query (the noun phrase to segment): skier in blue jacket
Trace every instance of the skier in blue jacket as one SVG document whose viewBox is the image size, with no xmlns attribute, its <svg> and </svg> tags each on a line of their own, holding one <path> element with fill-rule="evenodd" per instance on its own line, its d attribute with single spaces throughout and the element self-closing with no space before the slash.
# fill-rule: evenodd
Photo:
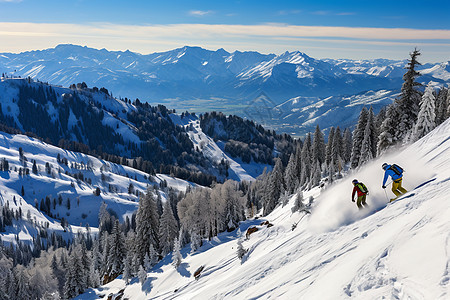
<svg viewBox="0 0 450 300">
<path fill-rule="evenodd" d="M 382 167 L 385 172 L 382 187 L 384 190 L 386 187 L 385 185 L 389 176 L 392 178 L 392 191 L 396 196 L 397 197 L 390 200 L 393 201 L 399 197 L 401 195 L 407 192 L 407 190 L 402 187 L 403 170 L 395 165 L 390 165 L 386 163 L 385 162 L 382 166 Z"/>
</svg>

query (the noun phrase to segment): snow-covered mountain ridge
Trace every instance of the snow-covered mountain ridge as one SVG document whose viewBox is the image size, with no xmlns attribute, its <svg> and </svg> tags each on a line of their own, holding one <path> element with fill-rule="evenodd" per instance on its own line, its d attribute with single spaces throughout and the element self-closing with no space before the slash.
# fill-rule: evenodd
<svg viewBox="0 0 450 300">
<path fill-rule="evenodd" d="M 0 121 L 2 125 L 22 133 L 29 132 L 52 144 L 64 148 L 98 156 L 111 161 L 124 163 L 125 158 L 133 157 L 131 166 L 151 174 L 155 169 L 162 173 L 171 173 L 202 185 L 209 185 L 214 180 L 222 181 L 227 178 L 225 170 L 219 170 L 219 165 L 223 160 L 238 169 L 243 163 L 236 163 L 240 158 L 224 154 L 224 146 L 220 150 L 218 145 L 227 141 L 216 141 L 201 132 L 199 117 L 186 113 L 179 115 L 162 105 L 154 106 L 126 99 L 118 99 L 111 97 L 106 89 L 89 88 L 80 84 L 79 87 L 65 88 L 46 84 L 27 79 L 3 78 L 0 84 Z M 262 165 L 257 162 L 248 165 L 249 174 L 243 170 L 231 173 L 230 178 L 241 180 L 240 176 L 247 179 L 254 179 L 259 175 L 266 164 L 271 164 L 271 159 Z M 204 156 L 207 152 L 201 151 L 200 142 L 216 149 L 210 156 Z M 258 132 L 254 130 L 255 135 L 271 135 L 275 142 L 280 138 L 263 130 Z M 241 124 L 247 129 L 252 125 Z"/>
<path fill-rule="evenodd" d="M 286 207 L 279 207 L 266 217 L 274 227 L 258 226 L 264 220 L 252 220 L 241 223 L 240 229 L 231 233 L 224 233 L 202 247 L 198 252 L 191 254 L 188 246 L 183 251 L 183 263 L 177 270 L 170 264 L 171 260 L 169 256 L 153 268 L 143 286 L 135 278 L 127 286 L 120 278 L 99 289 L 90 290 L 76 299 L 98 299 L 107 295 L 121 293 L 123 298 L 136 299 L 350 299 L 448 299 L 450 295 L 450 222 L 450 203 L 447 198 L 450 191 L 450 119 L 419 141 L 402 149 L 397 149 L 376 159 L 321 192 L 317 188 L 304 195 L 306 199 L 311 195 L 315 197 L 309 216 L 302 213 L 291 213 L 294 197 Z M 409 191 L 403 198 L 386 206 L 387 198 L 392 197 L 389 190 L 386 195 L 381 187 L 383 172 L 380 165 L 384 162 L 396 162 L 406 169 L 403 184 Z M 350 200 L 353 178 L 357 178 L 368 186 L 370 193 L 368 198 L 369 208 L 361 211 Z M 243 239 L 247 228 L 256 224 L 259 230 L 242 243 L 247 251 L 242 261 L 236 257 L 237 238 Z M 195 280 L 192 275 L 201 266 L 205 267 L 199 279 Z M 299 222 L 296 229 L 292 231 L 292 224 Z"/>
<path fill-rule="evenodd" d="M 106 87 L 116 95 L 151 102 L 171 103 L 170 107 L 183 110 L 190 108 L 200 112 L 216 109 L 233 113 L 241 113 L 242 104 L 246 105 L 264 91 L 277 105 L 293 97 L 305 96 L 322 97 L 358 94 L 364 91 L 384 89 L 398 89 L 401 85 L 406 61 L 379 60 L 347 60 L 315 59 L 299 51 L 283 53 L 279 55 L 237 51 L 230 53 L 222 49 L 215 51 L 208 50 L 197 47 L 184 47 L 164 52 L 145 55 L 131 52 L 101 50 L 71 45 L 60 45 L 51 49 L 18 53 L 0 53 L 0 72 L 24 77 L 28 76 L 62 86 L 84 81 L 90 86 Z M 425 64 L 419 69 L 424 75 L 420 82 L 435 81 L 441 83 L 450 80 L 448 62 L 432 64 Z M 202 100 L 202 105 L 195 104 L 197 100 Z M 240 107 L 231 106 L 239 103 Z"/>
</svg>

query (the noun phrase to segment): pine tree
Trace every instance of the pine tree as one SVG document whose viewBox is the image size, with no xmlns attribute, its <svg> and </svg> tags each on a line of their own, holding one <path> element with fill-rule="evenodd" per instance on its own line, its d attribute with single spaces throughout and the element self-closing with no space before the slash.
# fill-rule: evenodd
<svg viewBox="0 0 450 300">
<path fill-rule="evenodd" d="M 82 271 L 83 272 L 78 275 L 83 277 L 84 278 L 83 282 L 86 284 L 81 288 L 85 289 L 88 288 L 89 284 L 89 276 L 90 272 L 91 260 L 89 256 L 88 250 L 87 250 L 85 241 L 83 240 L 80 245 L 79 245 L 77 250 L 78 250 Z"/>
<path fill-rule="evenodd" d="M 300 178 L 300 187 L 305 187 L 308 183 L 309 185 L 309 180 L 311 176 L 311 167 L 312 162 L 311 157 L 311 135 L 308 133 L 303 144 L 301 155 L 301 160 L 302 164 Z"/>
<path fill-rule="evenodd" d="M 446 103 L 447 109 L 445 119 L 449 118 L 450 116 L 450 91 L 448 91 L 447 94 L 447 98 Z"/>
<path fill-rule="evenodd" d="M 374 122 L 374 118 L 372 106 L 369 111 L 368 119 L 364 133 L 364 136 L 361 147 L 360 161 L 359 161 L 358 165 L 362 165 L 373 159 L 376 155 L 376 149 L 377 137 L 376 130 Z"/>
<path fill-rule="evenodd" d="M 410 59 L 408 61 L 407 70 L 403 77 L 404 82 L 401 89 L 401 93 L 399 97 L 396 101 L 396 107 L 398 115 L 395 136 L 398 141 L 404 141 L 409 137 L 416 122 L 419 110 L 419 106 L 421 95 L 419 91 L 415 89 L 415 87 L 421 85 L 415 81 L 416 77 L 420 76 L 420 73 L 416 71 L 416 66 L 421 64 L 416 60 L 420 53 L 416 48 L 410 55 Z"/>
<path fill-rule="evenodd" d="M 151 244 L 157 249 L 159 248 L 159 239 L 158 235 L 159 227 L 159 216 L 158 216 L 156 203 L 153 195 L 151 191 L 147 189 L 147 193 L 145 195 L 141 195 L 138 209 L 136 217 L 136 242 L 135 249 L 137 254 L 138 264 L 142 265 L 146 253 L 149 253 L 149 248 Z"/>
<path fill-rule="evenodd" d="M 228 180 L 221 185 L 218 185 L 217 188 L 220 189 L 220 198 L 224 203 L 224 209 L 223 213 L 225 217 L 225 226 L 227 231 L 231 231 L 239 226 L 239 222 L 245 218 L 244 211 L 244 206 L 243 199 L 241 195 L 238 191 L 239 188 L 234 180 Z M 285 190 L 285 186 L 283 174 L 283 169 L 282 163 L 279 167 L 279 177 L 280 179 L 278 184 L 281 186 L 281 190 L 280 194 Z"/>
<path fill-rule="evenodd" d="M 436 125 L 438 125 L 442 123 L 446 120 L 447 116 L 447 106 L 448 89 L 444 87 L 442 87 L 439 92 L 436 99 L 436 117 L 435 121 Z"/>
<path fill-rule="evenodd" d="M 332 159 L 332 149 L 334 138 L 335 128 L 333 127 L 331 127 L 328 135 L 328 139 L 326 147 L 325 156 L 325 161 L 327 165 L 329 165 Z"/>
<path fill-rule="evenodd" d="M 192 253 L 198 250 L 199 247 L 200 249 L 201 243 L 201 238 L 196 231 L 192 231 L 191 234 L 191 251 Z"/>
<path fill-rule="evenodd" d="M 269 177 L 268 182 L 266 186 L 267 187 L 264 199 L 264 215 L 268 215 L 275 208 L 284 189 L 283 167 L 282 164 L 281 159 L 277 158 L 275 160 L 275 165 Z"/>
<path fill-rule="evenodd" d="M 65 298 L 68 299 L 72 298 L 78 295 L 84 291 L 83 287 L 87 284 L 84 281 L 84 277 L 79 275 L 83 273 L 81 263 L 75 250 L 74 250 L 70 256 L 67 265 L 66 279 L 65 284 L 63 289 Z"/>
<path fill-rule="evenodd" d="M 181 250 L 180 242 L 179 242 L 178 238 L 175 238 L 174 243 L 174 249 L 172 255 L 172 265 L 177 269 L 180 265 L 182 261 Z"/>
<path fill-rule="evenodd" d="M 426 135 L 428 133 L 435 128 L 436 124 L 435 123 L 435 116 L 436 118 L 435 111 L 436 113 L 435 106 L 435 98 L 433 94 L 433 87 L 431 81 L 426 88 L 425 92 L 422 98 L 420 105 L 420 110 L 418 115 L 417 122 L 414 127 L 413 140 L 415 141 Z"/>
<path fill-rule="evenodd" d="M 159 236 L 161 251 L 162 255 L 164 256 L 172 250 L 173 242 L 176 237 L 177 237 L 178 233 L 178 225 L 169 202 L 170 201 L 166 201 L 163 205 L 163 212 L 160 219 Z"/>
<path fill-rule="evenodd" d="M 96 270 L 93 265 L 91 265 L 89 275 L 89 286 L 92 287 L 96 288 L 100 286 L 101 284 L 101 277 L 99 272 L 97 268 Z"/>
<path fill-rule="evenodd" d="M 16 284 L 17 290 L 15 295 L 16 299 L 32 299 L 32 295 L 31 293 L 29 283 L 28 285 L 29 278 L 26 272 L 22 270 L 18 273 L 17 280 L 17 286 Z"/>
<path fill-rule="evenodd" d="M 321 167 L 319 161 L 316 161 L 316 164 L 314 165 L 311 177 L 311 186 L 314 187 L 319 185 L 320 184 L 321 176 Z"/>
<path fill-rule="evenodd" d="M 377 155 L 379 156 L 396 143 L 395 132 L 395 127 L 397 115 L 395 105 L 388 105 L 387 111 L 386 109 L 385 119 L 382 123 L 380 130 L 380 134 L 378 139 L 377 148 Z"/>
<path fill-rule="evenodd" d="M 33 160 L 33 164 L 32 169 L 33 174 L 37 174 L 38 172 L 37 165 L 36 164 L 36 160 Z"/>
<path fill-rule="evenodd" d="M 237 255 L 238 259 L 242 260 L 242 259 L 246 253 L 245 247 L 244 249 L 242 242 L 242 239 L 238 239 L 237 244 Z"/>
<path fill-rule="evenodd" d="M 346 128 L 344 131 L 343 138 L 343 154 L 342 152 L 344 162 L 347 163 L 350 161 L 352 149 L 352 135 L 350 130 L 348 129 L 350 128 Z"/>
<path fill-rule="evenodd" d="M 362 143 L 360 159 L 358 165 L 360 166 L 364 164 L 373 159 L 372 151 L 371 150 L 372 146 L 370 137 L 371 133 L 370 118 L 369 116 L 369 122 L 366 124 L 366 128 L 364 134 L 364 138 Z"/>
<path fill-rule="evenodd" d="M 360 114 L 357 126 L 354 132 L 353 133 L 353 138 L 352 153 L 350 161 L 351 165 L 351 168 L 356 168 L 359 166 L 359 162 L 360 160 L 362 143 L 364 138 L 364 133 L 367 122 L 369 115 L 369 113 L 366 107 L 363 107 Z"/>
<path fill-rule="evenodd" d="M 296 194 L 293 207 L 291 209 L 292 213 L 299 211 L 305 207 L 305 205 L 303 203 L 303 195 L 302 191 L 298 191 L 298 193 Z"/>
<path fill-rule="evenodd" d="M 313 162 L 318 161 L 321 166 L 324 163 L 325 159 L 325 147 L 324 136 L 319 127 L 319 125 L 317 125 L 313 136 L 312 149 L 312 160 Z"/>
<path fill-rule="evenodd" d="M 132 255 L 130 250 L 125 257 L 123 263 L 124 266 L 122 278 L 125 282 L 127 285 L 132 277 L 133 272 L 132 269 Z"/>
<path fill-rule="evenodd" d="M 377 156 L 377 146 L 378 142 L 379 130 L 377 126 L 376 125 L 376 121 L 375 114 L 374 116 L 372 105 L 369 110 L 369 117 L 368 121 L 370 128 L 371 133 L 369 137 L 371 142 L 371 147 L 370 149 L 372 153 L 372 156 L 375 157 Z"/>
<path fill-rule="evenodd" d="M 147 279 L 147 273 L 142 265 L 140 265 L 139 268 L 138 275 L 139 281 L 141 285 L 142 287 L 143 285 Z"/>
<path fill-rule="evenodd" d="M 338 126 L 335 131 L 332 142 L 332 151 L 331 149 L 332 154 L 331 156 L 333 161 L 335 162 L 335 168 L 339 173 L 342 171 L 343 167 L 342 162 L 343 142 L 341 132 L 339 126 Z"/>
<path fill-rule="evenodd" d="M 290 158 L 285 171 L 285 178 L 286 190 L 291 194 L 293 193 L 298 185 L 297 167 L 296 164 L 295 155 L 293 152 L 290 156 Z"/>
<path fill-rule="evenodd" d="M 295 152 L 295 164 L 297 168 L 296 173 L 297 178 L 298 176 L 298 185 L 300 184 L 300 180 L 302 165 L 301 158 L 302 144 L 300 139 L 299 142 L 297 145 Z M 298 188 L 298 186 L 295 187 Z"/>
<path fill-rule="evenodd" d="M 110 279 L 113 279 L 123 272 L 123 261 L 126 254 L 126 251 L 122 234 L 119 228 L 119 222 L 116 218 L 112 232 L 110 236 L 108 245 L 107 264 L 107 273 L 110 277 Z"/>
<path fill-rule="evenodd" d="M 146 253 L 144 259 L 144 265 L 143 265 L 145 270 L 148 272 L 151 270 L 152 266 L 150 258 L 148 253 Z"/>
<path fill-rule="evenodd" d="M 149 249 L 149 253 L 150 265 L 152 267 L 158 262 L 159 256 L 158 252 L 157 252 L 152 244 L 151 244 Z"/>
</svg>

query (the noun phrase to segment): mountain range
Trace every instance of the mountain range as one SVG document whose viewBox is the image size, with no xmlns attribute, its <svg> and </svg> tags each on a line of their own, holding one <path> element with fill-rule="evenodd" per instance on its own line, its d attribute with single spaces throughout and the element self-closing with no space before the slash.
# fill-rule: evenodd
<svg viewBox="0 0 450 300">
<path fill-rule="evenodd" d="M 168 51 L 145 55 L 127 51 L 110 51 L 72 45 L 61 45 L 50 49 L 18 53 L 0 53 L 0 72 L 23 77 L 30 77 L 57 85 L 66 86 L 84 81 L 89 87 L 106 87 L 114 96 L 133 99 L 138 98 L 144 102 L 165 104 L 171 108 L 200 112 L 216 110 L 252 118 L 244 112 L 263 93 L 269 98 L 274 107 L 295 98 L 297 101 L 303 97 L 316 97 L 316 102 L 331 97 L 347 97 L 371 91 L 400 89 L 407 60 L 399 61 L 383 59 L 368 60 L 328 59 L 315 59 L 301 52 L 286 52 L 279 55 L 254 52 L 228 52 L 223 49 L 212 51 L 197 47 L 184 47 Z M 433 81 L 441 85 L 450 80 L 450 62 L 422 64 L 419 69 L 422 75 L 417 81 L 424 83 Z"/>
</svg>

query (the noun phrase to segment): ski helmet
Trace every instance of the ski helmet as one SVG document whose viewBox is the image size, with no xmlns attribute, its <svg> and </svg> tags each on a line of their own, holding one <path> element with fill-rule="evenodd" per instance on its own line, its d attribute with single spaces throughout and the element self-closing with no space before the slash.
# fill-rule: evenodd
<svg viewBox="0 0 450 300">
<path fill-rule="evenodd" d="M 387 163 L 383 163 L 382 168 L 383 169 L 387 169 L 385 168 L 389 165 Z"/>
<path fill-rule="evenodd" d="M 357 178 L 356 180 L 355 178 L 352 182 L 353 184 L 357 184 L 358 182 Z"/>
</svg>

